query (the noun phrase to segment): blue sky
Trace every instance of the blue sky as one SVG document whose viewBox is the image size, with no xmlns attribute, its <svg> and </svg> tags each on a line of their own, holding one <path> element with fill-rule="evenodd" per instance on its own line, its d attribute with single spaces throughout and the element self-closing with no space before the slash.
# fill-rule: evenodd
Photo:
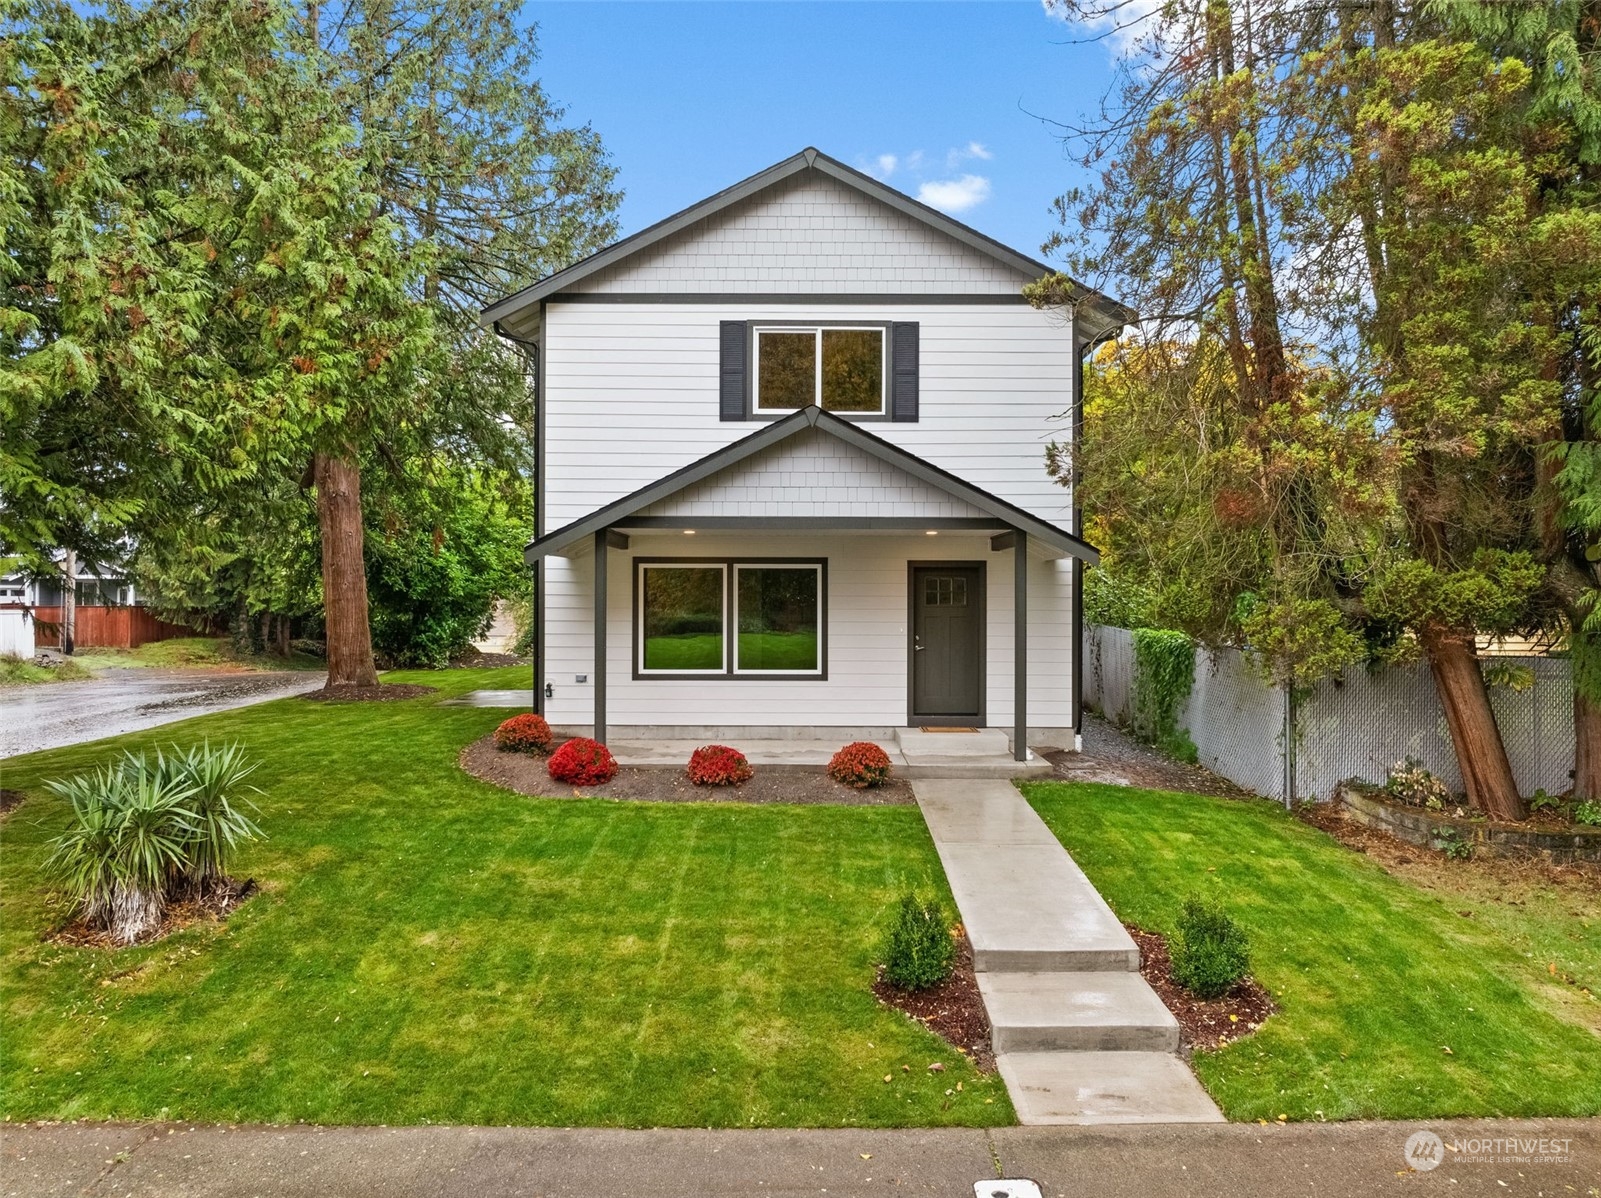
<svg viewBox="0 0 1601 1198">
<path fill-rule="evenodd" d="M 524 12 L 539 28 L 542 79 L 552 99 L 567 106 L 570 121 L 591 123 L 611 150 L 626 196 L 621 213 L 624 234 L 633 232 L 810 145 L 878 176 L 1011 246 L 1034 255 L 1054 226 L 1049 202 L 1082 176 L 1045 118 L 1069 119 L 1097 104 L 1110 78 L 1111 54 L 1103 43 L 1073 44 L 1084 33 L 1045 13 L 1038 0 L 989 0 L 975 3 L 739 2 L 680 3 L 663 0 L 531 0 Z"/>
</svg>

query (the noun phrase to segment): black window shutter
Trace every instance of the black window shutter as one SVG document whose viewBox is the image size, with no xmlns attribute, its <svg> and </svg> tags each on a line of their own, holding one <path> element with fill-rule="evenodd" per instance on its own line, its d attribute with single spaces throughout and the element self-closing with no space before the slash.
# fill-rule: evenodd
<svg viewBox="0 0 1601 1198">
<path fill-rule="evenodd" d="M 919 324 L 915 322 L 893 322 L 891 330 L 892 352 L 891 399 L 891 417 L 894 422 L 916 422 L 919 418 Z"/>
<path fill-rule="evenodd" d="M 746 419 L 747 327 L 744 321 L 722 321 L 720 325 L 720 420 L 725 421 L 742 421 Z"/>
</svg>

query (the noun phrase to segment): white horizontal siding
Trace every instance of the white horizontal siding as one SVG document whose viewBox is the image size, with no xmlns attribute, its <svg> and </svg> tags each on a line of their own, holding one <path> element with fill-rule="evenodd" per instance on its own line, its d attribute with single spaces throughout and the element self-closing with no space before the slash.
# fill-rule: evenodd
<svg viewBox="0 0 1601 1198">
<path fill-rule="evenodd" d="M 825 433 L 807 429 L 674 495 L 642 510 L 642 515 L 678 518 L 720 516 L 856 517 L 860 516 L 982 518 L 987 513 Z"/>
<path fill-rule="evenodd" d="M 625 261 L 580 281 L 573 289 L 584 292 L 765 292 L 809 291 L 901 293 L 930 291 L 960 294 L 1018 291 L 1028 278 L 918 220 L 819 173 L 796 175 L 702 220 Z"/>
<path fill-rule="evenodd" d="M 916 320 L 920 323 L 920 421 L 913 423 L 874 422 L 864 428 L 1042 518 L 1066 526 L 1071 518 L 1071 493 L 1045 474 L 1045 444 L 1067 438 L 1074 358 L 1070 332 L 1059 316 L 1020 305 L 948 304 L 594 304 L 557 302 L 549 305 L 545 335 L 545 531 L 553 530 L 764 427 L 763 422 L 723 422 L 718 419 L 719 321 L 726 319 Z"/>
<path fill-rule="evenodd" d="M 611 551 L 608 561 L 608 718 L 611 725 L 903 726 L 907 720 L 908 561 L 930 560 L 984 561 L 987 565 L 986 696 L 988 725 L 1010 727 L 1013 707 L 1013 559 L 1011 551 L 990 552 L 988 535 L 940 533 L 937 537 L 862 534 L 739 536 L 703 532 L 691 539 L 679 534 L 634 535 L 629 551 Z M 828 560 L 828 676 L 825 680 L 633 679 L 633 558 L 692 555 L 699 557 L 814 557 Z M 557 725 L 588 724 L 594 716 L 593 558 L 550 558 L 546 570 L 546 672 L 553 694 L 547 702 L 547 717 Z M 1029 562 L 1029 726 L 1063 728 L 1071 724 L 1072 631 L 1070 562 L 1038 560 Z"/>
</svg>

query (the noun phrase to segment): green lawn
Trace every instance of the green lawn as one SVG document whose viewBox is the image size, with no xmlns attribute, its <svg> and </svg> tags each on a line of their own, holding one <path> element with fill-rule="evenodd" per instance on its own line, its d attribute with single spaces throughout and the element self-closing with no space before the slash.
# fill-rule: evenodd
<svg viewBox="0 0 1601 1198">
<path fill-rule="evenodd" d="M 65 658 L 58 666 L 46 667 L 35 665 L 31 659 L 25 660 L 13 654 L 0 655 L 0 685 L 27 685 L 50 682 L 62 682 L 79 681 L 92 677 L 92 673 L 75 660 Z"/>
<path fill-rule="evenodd" d="M 489 731 L 506 712 L 433 706 L 440 695 L 408 702 L 341 706 L 285 700 L 109 741 L 7 761 L 4 784 L 34 796 L 6 818 L 0 856 L 5 1051 L 0 1062 L 0 1107 L 12 1118 L 146 1118 L 383 1123 L 433 1122 L 604 1125 L 922 1125 L 1007 1123 L 1013 1116 L 999 1079 L 980 1077 L 939 1039 L 877 1003 L 869 991 L 878 921 L 906 883 L 947 893 L 917 809 L 654 804 L 523 798 L 468 779 L 454 765 L 459 748 Z M 192 741 L 241 737 L 261 760 L 261 823 L 272 839 L 249 849 L 236 870 L 266 887 L 221 927 L 193 928 L 153 945 L 111 952 L 61 947 L 40 939 L 62 913 L 48 903 L 39 873 L 43 846 L 66 816 L 40 782 L 102 761 L 116 748 Z M 389 676 L 458 690 L 526 684 L 521 669 Z"/>
<path fill-rule="evenodd" d="M 1192 890 L 1218 898 L 1250 932 L 1254 973 L 1275 995 L 1281 1010 L 1258 1033 L 1219 1052 L 1196 1054 L 1194 1067 L 1230 1119 L 1337 1119 L 1512 1115 L 1593 1115 L 1601 1112 L 1601 1020 L 1601 914 L 1584 900 L 1486 912 L 1481 902 L 1451 901 L 1391 877 L 1371 861 L 1296 820 L 1275 805 L 1093 785 L 1043 783 L 1024 787 L 1031 801 L 1123 920 L 1171 934 L 1179 903 Z M 1575 977 L 1575 985 L 1551 981 L 1550 965 Z"/>
<path fill-rule="evenodd" d="M 82 664 L 92 669 L 119 668 L 178 668 L 239 667 L 262 670 L 326 670 L 326 663 L 322 659 L 295 652 L 286 658 L 268 654 L 239 654 L 226 637 L 190 636 L 150 642 L 130 650 L 94 646 L 79 648 L 75 655 Z"/>
</svg>

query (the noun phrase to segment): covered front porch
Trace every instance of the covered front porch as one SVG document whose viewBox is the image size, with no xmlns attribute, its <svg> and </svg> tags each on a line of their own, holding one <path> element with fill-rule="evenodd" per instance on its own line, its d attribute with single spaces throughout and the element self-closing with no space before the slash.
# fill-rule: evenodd
<svg viewBox="0 0 1601 1198">
<path fill-rule="evenodd" d="M 1073 748 L 1077 719 L 1078 564 L 1095 552 L 1062 529 L 987 494 L 843 420 L 805 410 L 532 543 L 528 553 L 539 574 L 538 705 L 554 727 L 604 740 L 621 760 L 668 753 L 638 746 L 722 740 L 742 748 L 807 738 L 835 749 L 853 739 L 887 742 L 901 758 L 970 753 L 979 744 L 1026 764 L 1031 744 Z M 779 757 L 799 750 L 762 749 Z"/>
</svg>

